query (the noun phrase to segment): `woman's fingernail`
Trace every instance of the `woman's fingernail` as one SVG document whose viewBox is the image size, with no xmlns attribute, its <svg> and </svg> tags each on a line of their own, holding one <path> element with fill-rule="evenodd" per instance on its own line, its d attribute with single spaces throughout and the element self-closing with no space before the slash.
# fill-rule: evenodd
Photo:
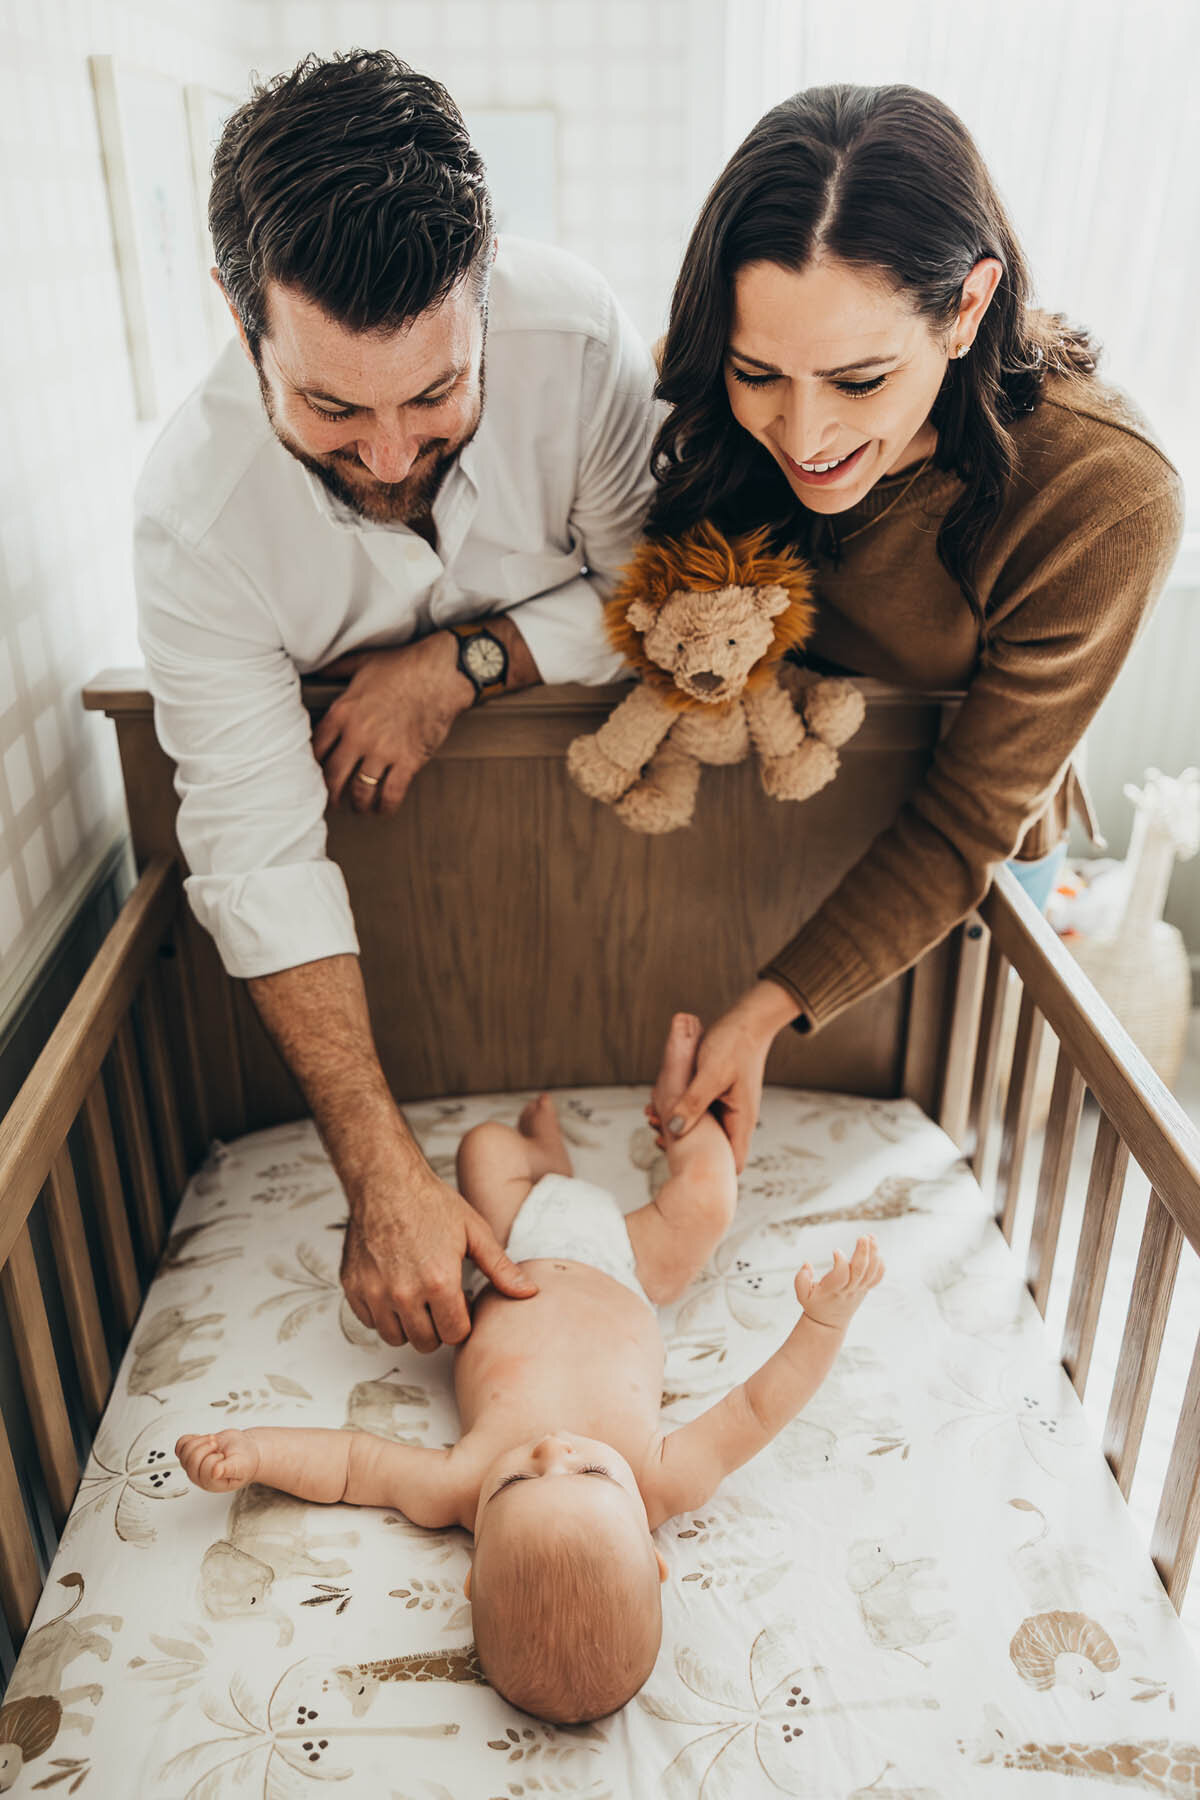
<svg viewBox="0 0 1200 1800">
<path fill-rule="evenodd" d="M 683 1131 L 685 1122 L 682 1116 L 676 1115 L 669 1121 L 667 1129 L 674 1136 L 680 1135 Z"/>
</svg>

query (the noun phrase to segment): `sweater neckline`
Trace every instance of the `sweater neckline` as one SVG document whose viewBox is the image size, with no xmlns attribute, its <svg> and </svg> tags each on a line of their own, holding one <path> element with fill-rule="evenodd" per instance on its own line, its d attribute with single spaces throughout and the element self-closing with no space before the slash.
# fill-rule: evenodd
<svg viewBox="0 0 1200 1800">
<path fill-rule="evenodd" d="M 952 471 L 941 469 L 932 464 L 914 479 L 912 467 L 881 477 L 861 500 L 841 513 L 826 515 L 839 535 L 844 533 L 838 528 L 851 528 L 868 523 L 889 507 L 899 516 L 944 495 L 949 499 L 962 485 L 959 477 Z M 902 489 L 907 482 L 909 490 L 901 499 L 897 499 L 897 490 Z"/>
</svg>

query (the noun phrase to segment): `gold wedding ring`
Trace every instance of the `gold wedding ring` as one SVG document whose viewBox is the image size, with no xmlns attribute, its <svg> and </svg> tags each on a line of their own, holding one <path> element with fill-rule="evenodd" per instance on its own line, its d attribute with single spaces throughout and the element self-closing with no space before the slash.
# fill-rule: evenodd
<svg viewBox="0 0 1200 1800">
<path fill-rule="evenodd" d="M 383 777 L 368 774 L 359 770 L 354 778 L 372 787 L 379 785 Z"/>
</svg>

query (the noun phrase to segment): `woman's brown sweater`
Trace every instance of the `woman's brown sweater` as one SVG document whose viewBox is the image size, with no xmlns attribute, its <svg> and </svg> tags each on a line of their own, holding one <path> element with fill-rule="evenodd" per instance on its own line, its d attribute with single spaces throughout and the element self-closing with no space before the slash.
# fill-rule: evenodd
<svg viewBox="0 0 1200 1800">
<path fill-rule="evenodd" d="M 1183 527 L 1183 496 L 1179 477 L 1125 397 L 1091 378 L 1051 377 L 1036 409 L 1012 424 L 1019 466 L 976 566 L 976 588 L 987 622 L 982 638 L 967 600 L 936 554 L 937 529 L 961 487 L 956 476 L 931 469 L 913 481 L 911 469 L 881 481 L 853 508 L 835 517 L 841 560 L 818 570 L 818 627 L 807 649 L 827 664 L 918 690 L 964 689 L 964 701 L 917 791 L 791 941 L 760 972 L 789 991 L 803 1009 L 797 1027 L 814 1030 L 918 959 L 982 899 L 994 865 L 1021 851 L 1026 858 L 1045 852 L 1065 830 L 1072 753 L 1111 685 L 1169 573 Z"/>
</svg>

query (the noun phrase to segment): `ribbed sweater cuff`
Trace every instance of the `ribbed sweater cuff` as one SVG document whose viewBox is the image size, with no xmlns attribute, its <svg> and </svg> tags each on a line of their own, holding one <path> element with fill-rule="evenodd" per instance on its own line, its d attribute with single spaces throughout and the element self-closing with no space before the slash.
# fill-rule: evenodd
<svg viewBox="0 0 1200 1800">
<path fill-rule="evenodd" d="M 815 1031 L 876 985 L 876 980 L 849 937 L 819 912 L 759 973 L 759 978 L 774 981 L 786 989 L 803 1009 L 793 1026 L 802 1032 Z"/>
</svg>

